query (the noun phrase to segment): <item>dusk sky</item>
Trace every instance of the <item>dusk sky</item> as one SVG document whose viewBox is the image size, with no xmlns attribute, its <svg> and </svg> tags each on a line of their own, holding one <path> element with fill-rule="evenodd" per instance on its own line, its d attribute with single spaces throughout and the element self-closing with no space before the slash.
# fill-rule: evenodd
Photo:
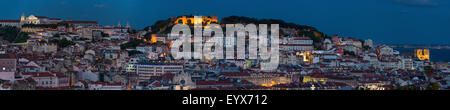
<svg viewBox="0 0 450 110">
<path fill-rule="evenodd" d="M 79 20 L 88 20 L 97 21 L 103 25 L 116 25 L 119 21 L 124 25 L 128 20 L 135 29 L 142 29 L 146 26 L 152 25 L 155 21 L 185 14 L 212 15 L 223 17 L 235 15 L 259 18 L 268 18 L 281 19 L 287 22 L 291 22 L 299 24 L 312 26 L 329 35 L 338 34 L 345 37 L 348 36 L 364 39 L 371 38 L 377 43 L 394 44 L 450 44 L 450 0 L 253 0 L 187 0 L 183 1 L 173 0 L 0 0 L 0 19 L 20 19 L 20 14 L 43 16 L 66 19 Z"/>
</svg>

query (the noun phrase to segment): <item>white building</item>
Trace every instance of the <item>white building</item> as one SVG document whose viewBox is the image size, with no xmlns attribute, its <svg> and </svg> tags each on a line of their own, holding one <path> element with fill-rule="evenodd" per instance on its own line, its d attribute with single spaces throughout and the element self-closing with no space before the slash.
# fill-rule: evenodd
<svg viewBox="0 0 450 110">
<path fill-rule="evenodd" d="M 21 20 L 0 20 L 0 25 L 3 26 L 11 26 L 21 28 L 21 27 L 23 24 L 23 23 L 19 21 Z"/>
<path fill-rule="evenodd" d="M 386 55 L 390 56 L 394 54 L 394 52 L 393 48 L 392 48 L 388 46 L 382 46 L 378 48 L 379 54 L 380 55 Z"/>
<path fill-rule="evenodd" d="M 61 20 L 63 19 L 57 18 L 50 18 L 43 16 L 39 16 L 31 15 L 27 17 L 26 18 L 24 14 L 22 14 L 21 19 L 21 21 L 27 24 L 56 24 L 63 21 Z"/>
<path fill-rule="evenodd" d="M 56 53 L 57 51 L 57 45 L 55 44 L 46 44 L 48 43 L 40 44 L 41 43 L 37 44 L 33 46 L 32 45 L 32 50 L 33 52 L 46 53 Z"/>
<path fill-rule="evenodd" d="M 124 88 L 123 84 L 119 83 L 114 83 L 98 82 L 91 82 L 93 83 L 89 83 L 89 90 L 124 90 Z"/>
<path fill-rule="evenodd" d="M 303 51 L 309 51 L 314 49 L 313 42 L 314 41 L 307 37 L 291 37 L 293 38 L 288 38 L 287 43 L 288 44 L 280 44 L 280 51 L 294 51 L 298 52 Z"/>
<path fill-rule="evenodd" d="M 132 73 L 138 74 L 140 82 L 148 80 L 153 76 L 162 76 L 163 74 L 170 73 L 177 73 L 184 72 L 184 66 L 182 65 L 159 65 L 141 64 L 129 64 L 127 67 L 127 72 Z"/>
<path fill-rule="evenodd" d="M 413 60 L 410 58 L 403 58 L 402 61 L 403 64 L 402 67 L 403 65 L 402 69 L 413 70 L 414 68 Z"/>
<path fill-rule="evenodd" d="M 397 61 L 393 60 L 394 61 L 380 61 L 380 69 L 395 69 L 393 70 L 401 69 L 403 66 L 401 61 Z"/>
<path fill-rule="evenodd" d="M 365 39 L 364 46 L 367 46 L 373 48 L 373 41 L 371 39 L 367 39 L 366 41 Z"/>
</svg>

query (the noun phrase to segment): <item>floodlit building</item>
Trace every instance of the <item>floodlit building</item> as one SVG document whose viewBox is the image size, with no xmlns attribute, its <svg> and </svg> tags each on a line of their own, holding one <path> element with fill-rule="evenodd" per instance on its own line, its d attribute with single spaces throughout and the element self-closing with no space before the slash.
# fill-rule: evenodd
<svg viewBox="0 0 450 110">
<path fill-rule="evenodd" d="M 182 65 L 168 64 L 144 63 L 140 62 L 142 63 L 134 64 L 128 64 L 127 68 L 127 72 L 129 73 L 133 73 L 138 74 L 139 78 L 139 82 L 143 82 L 144 81 L 149 80 L 154 76 L 162 76 L 163 74 L 170 73 L 177 73 L 184 72 L 184 66 Z"/>
</svg>

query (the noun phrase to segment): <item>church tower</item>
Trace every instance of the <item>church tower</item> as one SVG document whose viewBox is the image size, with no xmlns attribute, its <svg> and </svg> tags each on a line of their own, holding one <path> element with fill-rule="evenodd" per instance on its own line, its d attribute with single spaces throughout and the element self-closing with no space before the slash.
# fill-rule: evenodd
<svg viewBox="0 0 450 110">
<path fill-rule="evenodd" d="M 24 12 L 23 14 L 22 12 L 21 18 L 21 22 L 25 22 L 26 19 L 25 18 Z"/>
<path fill-rule="evenodd" d="M 120 22 L 119 20 L 117 27 L 122 27 Z"/>
<path fill-rule="evenodd" d="M 129 30 L 130 26 L 130 25 L 128 21 L 127 20 L 126 28 L 128 28 Z"/>
</svg>

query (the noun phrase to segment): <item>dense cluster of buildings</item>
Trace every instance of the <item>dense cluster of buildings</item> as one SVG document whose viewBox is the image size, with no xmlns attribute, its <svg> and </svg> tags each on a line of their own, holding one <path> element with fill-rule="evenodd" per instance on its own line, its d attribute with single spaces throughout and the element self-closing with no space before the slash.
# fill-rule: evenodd
<svg viewBox="0 0 450 110">
<path fill-rule="evenodd" d="M 169 55 L 170 45 L 175 39 L 166 34 L 153 34 L 149 31 L 139 31 L 131 34 L 129 23 L 124 27 L 119 24 L 115 26 L 102 26 L 94 21 L 76 21 L 30 15 L 26 18 L 23 14 L 20 20 L 0 20 L 1 26 L 12 26 L 21 28 L 22 32 L 30 33 L 30 37 L 26 43 L 20 43 L 2 44 L 0 48 L 0 90 L 352 90 L 356 89 L 377 90 L 408 89 L 422 90 L 431 88 L 448 89 L 450 80 L 448 63 L 434 63 L 429 61 L 429 50 L 418 50 L 412 55 L 404 55 L 388 46 L 382 45 L 374 45 L 372 40 L 363 40 L 341 37 L 336 35 L 319 42 L 314 42 L 310 36 L 295 36 L 296 30 L 288 29 L 280 29 L 288 36 L 280 36 L 280 61 L 278 69 L 273 71 L 260 71 L 259 65 L 262 60 L 175 60 Z M 201 21 L 194 21 L 191 17 L 181 16 L 172 19 L 172 24 L 194 24 Z M 202 17 L 202 23 L 206 24 L 218 22 L 217 16 Z M 74 45 L 62 46 L 50 41 L 64 39 L 71 41 Z M 131 43 L 134 39 L 143 42 L 138 45 L 125 47 L 120 45 Z"/>
</svg>

